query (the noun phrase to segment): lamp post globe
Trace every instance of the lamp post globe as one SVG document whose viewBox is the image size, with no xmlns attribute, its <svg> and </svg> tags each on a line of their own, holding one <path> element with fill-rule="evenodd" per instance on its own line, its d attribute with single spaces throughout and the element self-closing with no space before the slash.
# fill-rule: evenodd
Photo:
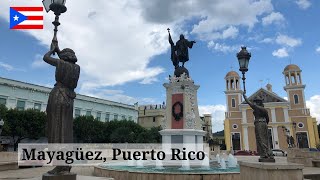
<svg viewBox="0 0 320 180">
<path fill-rule="evenodd" d="M 51 10 L 57 15 L 61 15 L 59 14 L 63 13 L 67 11 L 66 5 L 65 7 L 66 0 L 51 0 L 52 3 L 50 5 L 50 10 Z"/>
<path fill-rule="evenodd" d="M 247 72 L 248 70 L 249 61 L 251 57 L 251 53 L 248 52 L 246 48 L 247 47 L 241 47 L 241 50 L 238 54 L 237 52 L 237 56 L 239 63 L 240 69 L 238 69 L 242 72 Z"/>
<path fill-rule="evenodd" d="M 240 68 L 239 71 L 241 71 L 243 76 L 242 75 L 243 85 L 244 91 L 246 91 L 245 84 L 245 74 L 248 70 L 249 61 L 251 57 L 251 53 L 248 52 L 245 46 L 241 47 L 241 49 L 239 53 L 237 53 L 237 56 Z"/>
<path fill-rule="evenodd" d="M 67 9 L 65 5 L 66 1 L 67 0 L 44 0 L 42 1 L 45 8 L 48 13 L 51 9 L 56 15 L 61 15 L 59 14 L 66 12 Z"/>
</svg>

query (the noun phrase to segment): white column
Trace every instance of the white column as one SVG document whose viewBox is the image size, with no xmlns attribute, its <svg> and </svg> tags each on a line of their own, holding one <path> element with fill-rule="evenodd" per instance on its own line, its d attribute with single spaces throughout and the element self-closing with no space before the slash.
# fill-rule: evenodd
<svg viewBox="0 0 320 180">
<path fill-rule="evenodd" d="M 243 150 L 249 150 L 248 135 L 248 127 L 244 126 L 243 129 L 243 139 L 244 147 L 245 149 Z"/>
<path fill-rule="evenodd" d="M 167 154 L 170 154 L 171 152 L 171 136 L 169 135 L 162 135 L 162 147 L 163 151 Z"/>
<path fill-rule="evenodd" d="M 194 151 L 196 151 L 196 145 L 195 143 L 196 139 L 195 141 L 196 136 L 194 135 L 183 135 L 183 144 L 184 146 L 182 147 L 185 147 L 187 152 Z M 202 140 L 203 142 L 203 139 Z"/>
<path fill-rule="evenodd" d="M 288 85 L 288 81 L 286 73 L 285 75 L 285 79 L 286 85 Z"/>
<path fill-rule="evenodd" d="M 246 109 L 247 108 L 243 107 L 242 112 L 242 121 L 243 123 L 247 123 Z"/>
<path fill-rule="evenodd" d="M 199 135 L 196 136 L 197 140 L 197 146 L 196 144 L 197 148 L 196 150 L 199 151 L 203 151 L 204 150 L 203 147 L 203 136 Z"/>
<path fill-rule="evenodd" d="M 275 109 L 273 106 L 271 109 L 271 115 L 272 117 L 271 122 L 275 123 L 276 121 L 276 114 Z"/>
<path fill-rule="evenodd" d="M 289 122 L 288 108 L 286 107 L 287 108 L 283 108 L 284 116 L 284 118 L 285 122 Z"/>
<path fill-rule="evenodd" d="M 273 148 L 278 149 L 279 149 L 279 143 L 280 143 L 279 140 L 278 134 L 277 127 L 273 127 L 272 133 L 273 132 L 274 141 L 277 141 L 278 143 L 275 143 L 275 147 Z"/>
</svg>

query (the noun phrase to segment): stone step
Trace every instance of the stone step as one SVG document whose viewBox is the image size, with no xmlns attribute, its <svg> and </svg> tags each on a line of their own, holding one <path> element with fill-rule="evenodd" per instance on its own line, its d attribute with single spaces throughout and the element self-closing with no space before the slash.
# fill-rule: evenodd
<svg viewBox="0 0 320 180">
<path fill-rule="evenodd" d="M 18 164 L 18 162 L 0 162 L 0 171 L 13 170 L 19 169 Z"/>
<path fill-rule="evenodd" d="M 312 160 L 313 167 L 320 167 L 320 160 Z"/>
</svg>

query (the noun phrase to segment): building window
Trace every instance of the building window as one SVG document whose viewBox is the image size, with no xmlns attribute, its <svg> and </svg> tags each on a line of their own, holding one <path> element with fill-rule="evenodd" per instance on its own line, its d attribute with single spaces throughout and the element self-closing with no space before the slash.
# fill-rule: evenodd
<svg viewBox="0 0 320 180">
<path fill-rule="evenodd" d="M 231 137 L 232 145 L 233 150 L 241 150 L 241 144 L 240 139 L 241 141 L 241 137 L 240 133 L 231 133 Z"/>
<path fill-rule="evenodd" d="M 97 112 L 97 114 L 96 119 L 100 121 L 101 119 L 101 112 Z"/>
<path fill-rule="evenodd" d="M 233 97 L 231 103 L 233 108 L 237 107 L 236 106 L 235 99 Z"/>
<path fill-rule="evenodd" d="M 153 117 L 153 122 L 156 122 L 156 117 Z"/>
<path fill-rule="evenodd" d="M 25 110 L 25 101 L 19 100 L 17 102 L 17 108 L 16 106 L 17 110 Z"/>
<path fill-rule="evenodd" d="M 79 117 L 81 114 L 81 110 L 79 109 L 75 109 L 75 117 Z"/>
<path fill-rule="evenodd" d="M 236 124 L 234 124 L 232 125 L 233 129 L 237 129 L 238 127 L 238 125 Z"/>
<path fill-rule="evenodd" d="M 125 116 L 123 114 L 122 116 L 122 120 L 126 120 Z"/>
<path fill-rule="evenodd" d="M 89 110 L 86 111 L 86 116 L 92 116 L 91 111 Z"/>
<path fill-rule="evenodd" d="M 129 116 L 129 121 L 132 121 L 132 116 Z"/>
<path fill-rule="evenodd" d="M 0 97 L 0 105 L 6 105 L 6 98 L 4 98 Z"/>
<path fill-rule="evenodd" d="M 299 104 L 299 100 L 298 95 L 295 94 L 294 97 L 294 102 L 295 104 Z"/>
<path fill-rule="evenodd" d="M 299 121 L 298 126 L 299 128 L 303 128 L 304 127 L 304 123 L 300 122 Z"/>
<path fill-rule="evenodd" d="M 106 113 L 105 120 L 107 123 L 110 119 L 110 113 Z"/>
<path fill-rule="evenodd" d="M 114 114 L 114 120 L 118 120 L 118 115 L 116 114 Z"/>
<path fill-rule="evenodd" d="M 34 103 L 34 108 L 35 110 L 39 110 L 40 112 L 41 108 L 41 103 Z"/>
</svg>

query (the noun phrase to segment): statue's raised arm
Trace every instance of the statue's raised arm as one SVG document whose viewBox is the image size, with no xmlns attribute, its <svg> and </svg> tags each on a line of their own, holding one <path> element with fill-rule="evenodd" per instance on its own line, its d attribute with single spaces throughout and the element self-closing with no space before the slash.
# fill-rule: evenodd
<svg viewBox="0 0 320 180">
<path fill-rule="evenodd" d="M 253 110 L 255 106 L 251 101 L 249 101 L 246 95 L 246 91 L 244 91 L 243 94 L 244 99 Z"/>
</svg>

